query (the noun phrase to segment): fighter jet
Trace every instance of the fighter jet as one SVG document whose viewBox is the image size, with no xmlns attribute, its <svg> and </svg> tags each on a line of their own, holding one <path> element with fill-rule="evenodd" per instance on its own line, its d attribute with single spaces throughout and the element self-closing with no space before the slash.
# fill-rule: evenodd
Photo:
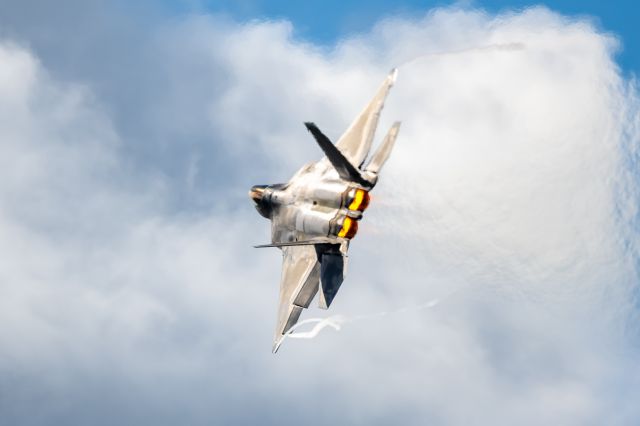
<svg viewBox="0 0 640 426">
<path fill-rule="evenodd" d="M 367 162 L 381 111 L 388 93 L 396 79 L 398 71 L 394 69 L 386 78 L 373 98 L 341 137 L 335 146 L 313 122 L 304 123 L 326 156 L 319 161 L 305 165 L 286 184 L 254 185 L 249 194 L 260 214 L 271 221 L 271 243 L 254 247 L 276 247 L 282 250 L 283 260 L 278 313 L 273 348 L 273 353 L 277 351 L 286 334 L 297 322 L 303 309 L 308 308 L 313 298 L 319 291 L 319 308 L 328 309 L 344 279 L 347 265 L 347 252 L 350 240 L 356 235 L 358 224 L 370 202 L 369 192 L 376 185 L 381 168 L 388 158 L 393 147 L 400 127 L 400 122 L 395 122 L 377 150 Z"/>
</svg>

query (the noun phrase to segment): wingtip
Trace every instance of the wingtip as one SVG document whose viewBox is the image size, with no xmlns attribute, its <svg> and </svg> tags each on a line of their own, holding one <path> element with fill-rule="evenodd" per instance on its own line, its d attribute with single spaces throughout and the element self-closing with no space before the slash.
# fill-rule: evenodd
<svg viewBox="0 0 640 426">
<path fill-rule="evenodd" d="M 272 348 L 272 352 L 273 354 L 277 353 L 278 350 L 284 339 L 284 335 L 275 340 Z"/>
<path fill-rule="evenodd" d="M 390 83 L 393 84 L 396 82 L 397 77 L 398 73 L 398 69 L 394 67 L 390 72 L 389 75 Z"/>
</svg>

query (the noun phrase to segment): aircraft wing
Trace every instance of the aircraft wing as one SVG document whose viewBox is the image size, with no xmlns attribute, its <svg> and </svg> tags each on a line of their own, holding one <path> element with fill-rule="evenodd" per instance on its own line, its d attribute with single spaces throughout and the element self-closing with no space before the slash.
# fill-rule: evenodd
<svg viewBox="0 0 640 426">
<path fill-rule="evenodd" d="M 283 263 L 280 287 L 278 315 L 274 339 L 273 353 L 275 353 L 280 345 L 287 331 L 297 323 L 303 309 L 307 308 L 320 288 L 320 308 L 327 309 L 333 300 L 344 279 L 345 273 L 347 242 L 340 243 L 322 243 L 311 245 L 282 246 Z"/>
<path fill-rule="evenodd" d="M 311 246 L 288 246 L 282 247 L 283 261 L 280 287 L 277 323 L 275 332 L 273 352 L 277 351 L 285 333 L 296 323 L 303 309 L 308 307 L 318 290 L 320 267 L 315 248 L 312 244 Z"/>
<path fill-rule="evenodd" d="M 336 144 L 337 147 L 348 160 L 355 166 L 361 166 L 365 159 L 371 148 L 374 135 L 382 108 L 387 95 L 396 80 L 397 71 L 395 68 L 387 77 L 378 90 L 372 99 L 340 138 Z"/>
</svg>

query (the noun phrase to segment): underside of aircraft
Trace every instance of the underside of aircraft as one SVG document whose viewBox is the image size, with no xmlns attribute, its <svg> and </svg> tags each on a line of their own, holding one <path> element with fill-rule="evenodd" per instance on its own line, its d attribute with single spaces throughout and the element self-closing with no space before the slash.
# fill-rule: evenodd
<svg viewBox="0 0 640 426">
<path fill-rule="evenodd" d="M 370 202 L 369 193 L 377 183 L 380 170 L 392 151 L 400 126 L 399 122 L 394 123 L 376 151 L 367 161 L 384 102 L 398 75 L 395 68 L 386 78 L 372 99 L 335 144 L 313 123 L 304 123 L 326 156 L 319 161 L 305 165 L 286 184 L 254 185 L 249 194 L 260 214 L 271 221 L 271 243 L 255 247 L 276 247 L 282 250 L 283 260 L 278 313 L 273 348 L 273 353 L 277 351 L 286 334 L 297 322 L 304 308 L 308 308 L 314 297 L 319 293 L 319 307 L 325 309 L 329 308 L 344 280 L 346 271 L 349 242 L 358 232 L 358 224 Z"/>
</svg>

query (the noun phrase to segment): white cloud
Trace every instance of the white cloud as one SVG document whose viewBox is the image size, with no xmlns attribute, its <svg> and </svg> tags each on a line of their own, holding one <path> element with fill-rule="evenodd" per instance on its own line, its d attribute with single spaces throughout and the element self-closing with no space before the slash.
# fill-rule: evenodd
<svg viewBox="0 0 640 426">
<path fill-rule="evenodd" d="M 617 41 L 582 21 L 569 20 L 541 8 L 496 17 L 472 10 L 444 9 L 415 20 L 395 19 L 382 22 L 369 33 L 345 40 L 332 51 L 293 39 L 288 22 L 237 24 L 208 16 L 160 26 L 135 49 L 156 52 L 147 68 L 120 71 L 145 90 L 103 98 L 90 82 L 106 74 L 88 74 L 84 84 L 59 78 L 28 49 L 5 41 L 0 47 L 0 283 L 0 412 L 12 423 L 210 423 L 212 418 L 224 423 L 328 423 L 540 424 L 631 423 L 640 415 L 628 396 L 638 390 L 637 347 L 637 180 L 632 177 L 639 131 L 637 89 L 621 77 L 613 59 Z M 383 116 L 382 129 L 398 118 L 404 122 L 400 138 L 352 248 L 350 274 L 331 311 L 348 315 L 386 311 L 440 297 L 443 301 L 431 310 L 412 310 L 350 323 L 339 334 L 329 331 L 310 341 L 288 341 L 276 357 L 269 353 L 279 274 L 279 253 L 249 248 L 269 236 L 267 223 L 254 213 L 244 193 L 254 179 L 286 180 L 301 163 L 321 156 L 301 124 L 312 119 L 336 139 L 392 65 L 404 64 Z M 131 117 L 118 110 L 121 100 L 133 97 L 140 110 Z M 162 83 L 155 92 L 142 80 Z"/>
</svg>

